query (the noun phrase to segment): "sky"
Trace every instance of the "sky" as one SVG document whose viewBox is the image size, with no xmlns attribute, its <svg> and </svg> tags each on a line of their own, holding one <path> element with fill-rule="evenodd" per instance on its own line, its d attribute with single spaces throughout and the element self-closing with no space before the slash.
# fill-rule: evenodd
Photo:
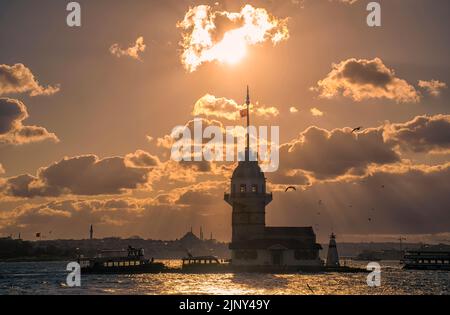
<svg viewBox="0 0 450 315">
<path fill-rule="evenodd" d="M 78 1 L 81 7 L 81 27 L 69 27 L 66 23 L 68 1 L 39 1 L 7 0 L 0 3 L 0 176 L 0 235 L 34 239 L 37 232 L 47 239 L 88 237 L 89 227 L 93 223 L 96 237 L 118 236 L 163 239 L 178 239 L 192 227 L 197 234 L 202 225 L 204 233 L 222 241 L 231 239 L 231 209 L 222 198 L 228 189 L 234 162 L 177 162 L 170 159 L 172 129 L 180 124 L 192 127 L 193 118 L 202 118 L 204 125 L 227 126 L 243 125 L 245 121 L 238 114 L 245 100 L 246 85 L 250 86 L 252 124 L 259 126 L 280 126 L 280 169 L 266 174 L 273 200 L 266 210 L 266 224 L 273 226 L 313 226 L 319 241 L 325 242 L 333 230 L 341 241 L 396 241 L 401 236 L 413 242 L 450 243 L 450 112 L 449 107 L 450 59 L 449 25 L 450 3 L 445 0 L 411 0 L 381 1 L 381 27 L 369 27 L 366 22 L 368 0 L 197 1 L 173 0 L 164 1 L 118 0 Z M 290 185 L 297 188 L 286 193 L 284 188 Z"/>
</svg>

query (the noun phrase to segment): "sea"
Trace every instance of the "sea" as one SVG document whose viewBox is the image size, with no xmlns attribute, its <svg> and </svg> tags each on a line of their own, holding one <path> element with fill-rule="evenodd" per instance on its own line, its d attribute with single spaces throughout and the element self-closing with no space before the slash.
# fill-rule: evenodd
<svg viewBox="0 0 450 315">
<path fill-rule="evenodd" d="M 68 287 L 66 280 L 68 273 L 65 269 L 69 261 L 57 262 L 0 262 L 0 295 L 143 295 L 168 295 L 175 294 L 198 295 L 272 295 L 413 295 L 450 295 L 450 271 L 426 271 L 402 270 L 399 261 L 381 261 L 380 286 L 368 286 L 367 281 L 368 273 L 307 273 L 285 274 L 239 273 L 207 274 L 193 274 L 171 273 L 131 275 L 81 275 L 81 287 Z M 345 265 L 365 268 L 368 262 L 346 261 Z M 174 268 L 180 262 L 175 260 L 161 260 Z"/>
</svg>

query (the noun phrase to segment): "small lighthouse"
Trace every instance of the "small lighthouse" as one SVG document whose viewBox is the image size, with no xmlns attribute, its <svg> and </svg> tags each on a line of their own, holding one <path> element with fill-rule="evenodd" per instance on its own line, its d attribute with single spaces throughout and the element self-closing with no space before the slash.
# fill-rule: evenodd
<svg viewBox="0 0 450 315">
<path fill-rule="evenodd" d="M 327 267 L 339 267 L 339 258 L 336 243 L 336 238 L 333 232 L 330 236 L 330 240 L 328 250 L 326 264 Z"/>
</svg>

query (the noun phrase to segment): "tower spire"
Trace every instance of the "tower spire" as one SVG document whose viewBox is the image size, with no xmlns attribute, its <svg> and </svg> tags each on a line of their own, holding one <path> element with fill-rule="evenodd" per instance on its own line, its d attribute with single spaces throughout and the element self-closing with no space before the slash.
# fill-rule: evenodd
<svg viewBox="0 0 450 315">
<path fill-rule="evenodd" d="M 246 118 L 247 116 L 247 128 L 246 141 L 246 145 L 245 160 L 247 161 L 251 160 L 249 158 L 249 153 L 250 149 L 249 144 L 249 135 L 250 117 L 249 107 L 250 105 L 250 100 L 249 87 L 247 84 L 246 106 L 246 109 L 247 113 Z"/>
</svg>

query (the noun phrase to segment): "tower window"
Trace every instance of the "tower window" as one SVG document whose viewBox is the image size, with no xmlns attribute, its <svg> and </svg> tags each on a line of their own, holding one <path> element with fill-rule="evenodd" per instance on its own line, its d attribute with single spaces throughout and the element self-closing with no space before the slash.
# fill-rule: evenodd
<svg viewBox="0 0 450 315">
<path fill-rule="evenodd" d="M 253 184 L 251 187 L 251 190 L 253 193 L 257 193 L 258 192 L 257 185 Z"/>
<path fill-rule="evenodd" d="M 240 187 L 240 191 L 241 193 L 245 193 L 246 191 L 246 185 L 245 184 L 241 184 Z"/>
</svg>

